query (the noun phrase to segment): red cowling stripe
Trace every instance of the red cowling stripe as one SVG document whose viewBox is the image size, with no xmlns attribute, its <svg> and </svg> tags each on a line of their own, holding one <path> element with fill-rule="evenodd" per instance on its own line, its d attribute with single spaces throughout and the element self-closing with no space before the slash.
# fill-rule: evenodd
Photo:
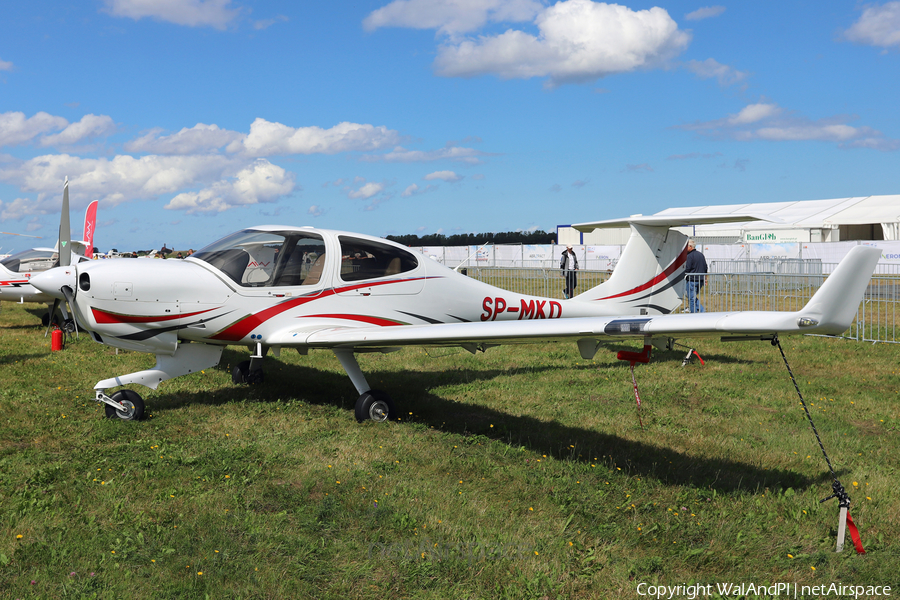
<svg viewBox="0 0 900 600">
<path fill-rule="evenodd" d="M 303 318 L 325 318 L 344 319 L 368 323 L 373 325 L 384 326 L 389 326 L 406 325 L 409 323 L 372 316 L 348 314 L 319 314 L 317 315 L 303 315 Z"/>
<path fill-rule="evenodd" d="M 251 331 L 264 322 L 290 309 L 301 305 L 316 299 L 333 294 L 335 290 L 327 290 L 321 294 L 313 297 L 300 297 L 281 302 L 257 313 L 249 315 L 211 337 L 211 339 L 230 341 L 236 341 L 245 337 Z"/>
<path fill-rule="evenodd" d="M 297 298 L 285 301 L 257 313 L 248 315 L 210 338 L 225 341 L 237 341 L 244 338 L 254 329 L 268 320 L 287 310 L 314 300 L 321 299 L 332 295 L 363 288 L 413 281 L 426 278 L 413 278 L 409 279 L 393 280 L 377 282 L 365 282 L 334 289 L 326 290 L 314 296 Z"/>
<path fill-rule="evenodd" d="M 92 307 L 91 309 L 95 320 L 98 324 L 140 323 L 164 322 L 198 315 L 215 309 L 208 309 L 191 313 L 187 313 L 157 316 L 148 316 L 126 315 L 106 311 Z"/>
<path fill-rule="evenodd" d="M 685 263 L 687 254 L 686 245 L 682 252 L 663 272 L 647 282 L 646 283 L 621 293 L 603 298 L 599 298 L 596 300 L 603 300 L 621 297 L 642 291 L 649 288 L 666 279 L 676 270 Z"/>
</svg>

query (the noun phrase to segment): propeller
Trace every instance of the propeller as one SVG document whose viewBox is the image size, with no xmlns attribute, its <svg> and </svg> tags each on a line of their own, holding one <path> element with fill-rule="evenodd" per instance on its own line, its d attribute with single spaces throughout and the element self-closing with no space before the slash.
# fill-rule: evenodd
<svg viewBox="0 0 900 600">
<path fill-rule="evenodd" d="M 66 176 L 61 211 L 58 244 L 59 266 L 65 267 L 71 265 L 71 233 L 69 211 L 69 200 L 68 179 Z"/>
<path fill-rule="evenodd" d="M 68 178 L 66 177 L 64 188 L 60 220 L 58 244 L 58 267 L 70 267 L 72 262 L 71 241 L 71 232 L 69 212 L 69 187 Z M 77 339 L 78 329 L 74 308 L 74 292 L 71 286 L 63 285 L 60 289 L 72 313 L 72 319 Z M 48 335 L 53 324 L 53 318 L 57 310 L 61 309 L 65 322 L 69 321 L 68 311 L 61 304 L 63 298 L 56 297 L 50 312 L 50 321 L 44 337 Z"/>
<path fill-rule="evenodd" d="M 33 238 L 37 239 L 41 239 L 41 236 L 36 236 L 18 233 L 8 232 L 4 232 L 0 231 L 0 234 L 17 236 Z"/>
</svg>

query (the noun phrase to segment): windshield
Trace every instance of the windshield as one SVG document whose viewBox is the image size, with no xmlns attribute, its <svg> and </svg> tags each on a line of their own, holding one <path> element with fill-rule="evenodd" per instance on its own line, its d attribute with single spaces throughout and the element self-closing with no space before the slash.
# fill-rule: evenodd
<svg viewBox="0 0 900 600">
<path fill-rule="evenodd" d="M 56 252 L 52 250 L 29 249 L 18 253 L 3 259 L 0 263 L 7 269 L 12 272 L 21 273 L 32 273 L 46 270 L 54 266 L 58 260 L 58 256 Z"/>
<path fill-rule="evenodd" d="M 226 237 L 196 252 L 192 257 L 206 262 L 221 271 L 236 283 L 244 287 L 294 286 L 317 284 L 321 278 L 325 257 L 325 245 L 322 236 L 307 232 L 264 232 L 252 230 L 244 230 Z"/>
</svg>

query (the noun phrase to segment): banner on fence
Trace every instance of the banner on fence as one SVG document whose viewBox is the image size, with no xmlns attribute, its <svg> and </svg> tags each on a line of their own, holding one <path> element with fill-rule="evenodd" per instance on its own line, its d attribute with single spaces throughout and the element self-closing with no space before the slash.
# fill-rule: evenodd
<svg viewBox="0 0 900 600">
<path fill-rule="evenodd" d="M 749 254 L 749 259 L 772 258 L 800 258 L 801 243 L 774 243 L 772 244 L 758 243 L 753 244 L 748 244 Z"/>
<path fill-rule="evenodd" d="M 621 246 L 615 245 L 605 245 L 601 246 L 586 246 L 585 261 L 583 268 L 594 270 L 609 270 L 613 269 L 621 254 Z"/>
</svg>

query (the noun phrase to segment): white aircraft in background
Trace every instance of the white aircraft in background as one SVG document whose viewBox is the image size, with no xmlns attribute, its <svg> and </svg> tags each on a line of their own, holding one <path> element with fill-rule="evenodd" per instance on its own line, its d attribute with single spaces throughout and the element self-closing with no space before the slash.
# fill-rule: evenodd
<svg viewBox="0 0 900 600">
<path fill-rule="evenodd" d="M 687 236 L 669 228 L 702 223 L 753 220 L 757 217 L 732 215 L 721 217 L 638 217 L 578 225 L 579 230 L 630 225 L 632 234 L 609 280 L 568 300 L 527 296 L 480 283 L 385 239 L 341 231 L 273 225 L 254 227 L 234 233 L 179 261 L 97 261 L 60 266 L 31 278 L 36 289 L 69 304 L 79 324 L 97 342 L 118 348 L 156 354 L 157 362 L 152 369 L 101 380 L 95 386 L 96 400 L 105 404 L 106 416 L 140 420 L 145 406 L 139 394 L 126 388 L 107 396 L 109 389 L 135 383 L 155 389 L 162 381 L 216 366 L 226 345 L 246 345 L 254 354 L 233 369 L 234 382 L 260 383 L 263 358 L 289 347 L 304 355 L 317 348 L 334 352 L 360 395 L 354 408 L 358 421 L 393 419 L 395 406 L 387 393 L 370 388 L 354 354 L 393 351 L 405 346 L 459 346 L 473 353 L 501 344 L 572 340 L 586 359 L 592 358 L 602 342 L 630 338 L 644 341 L 644 353 L 622 353 L 642 362 L 649 360 L 651 345 L 661 346 L 675 337 L 720 335 L 743 336 L 814 333 L 838 334 L 849 328 L 880 255 L 876 248 L 855 247 L 802 310 L 794 312 L 741 312 L 669 314 L 681 305 Z"/>
<path fill-rule="evenodd" d="M 0 301 L 31 302 L 45 303 L 49 306 L 53 304 L 54 298 L 34 288 L 30 283 L 32 276 L 59 265 L 59 240 L 55 248 L 34 248 L 17 253 L 0 260 Z M 82 241 L 68 241 L 69 235 L 68 182 L 65 184 L 60 229 L 66 228 L 65 237 L 61 234 L 59 239 L 63 241 L 64 251 L 73 254 L 78 261 L 89 261 L 93 254 L 93 242 L 98 201 L 93 201 L 86 209 Z M 42 323 L 46 327 L 51 319 L 49 310 L 42 318 Z"/>
</svg>

